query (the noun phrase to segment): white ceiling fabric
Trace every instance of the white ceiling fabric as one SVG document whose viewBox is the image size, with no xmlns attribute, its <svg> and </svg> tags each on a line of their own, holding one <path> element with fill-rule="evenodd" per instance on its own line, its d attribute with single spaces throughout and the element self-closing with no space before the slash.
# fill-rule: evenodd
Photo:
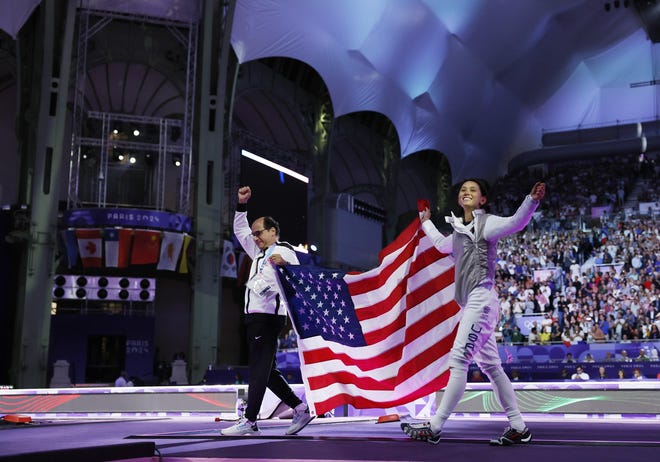
<svg viewBox="0 0 660 462">
<path fill-rule="evenodd" d="M 440 151 L 448 157 L 454 178 L 476 175 L 491 177 L 504 173 L 509 159 L 522 152 L 539 148 L 542 130 L 654 120 L 659 113 L 657 86 L 630 87 L 631 83 L 654 80 L 658 74 L 659 50 L 648 38 L 633 8 L 605 11 L 600 0 L 332 0 L 237 0 L 231 43 L 241 63 L 268 57 L 288 57 L 305 62 L 320 74 L 328 88 L 336 117 L 358 111 L 376 111 L 388 117 L 397 129 L 403 156 L 427 149 Z M 187 0 L 83 0 L 88 7 L 188 21 L 199 16 L 199 2 Z M 0 27 L 14 37 L 39 0 L 0 0 Z"/>
<path fill-rule="evenodd" d="M 26 21 L 27 21 L 34 10 L 39 4 L 41 0 L 0 0 L 0 29 L 3 30 L 13 38 L 15 39 L 18 33 Z"/>
<path fill-rule="evenodd" d="M 231 40 L 240 62 L 276 56 L 302 60 L 317 70 L 328 86 L 336 117 L 356 111 L 376 111 L 390 118 L 398 131 L 403 156 L 425 149 L 437 150 L 448 156 L 454 177 L 501 174 L 507 160 L 518 153 L 540 147 L 541 130 L 653 119 L 658 112 L 656 87 L 630 88 L 631 82 L 652 80 L 656 71 L 652 55 L 658 51 L 648 39 L 633 9 L 605 12 L 602 2 L 587 0 L 532 1 L 526 0 L 366 0 L 304 1 L 238 0 Z"/>
</svg>

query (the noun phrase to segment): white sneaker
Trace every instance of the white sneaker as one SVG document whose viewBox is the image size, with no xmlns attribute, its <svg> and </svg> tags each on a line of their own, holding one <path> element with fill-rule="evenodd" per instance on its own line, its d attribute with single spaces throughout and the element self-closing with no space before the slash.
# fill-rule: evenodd
<svg viewBox="0 0 660 462">
<path fill-rule="evenodd" d="M 291 425 L 287 429 L 285 433 L 287 435 L 295 435 L 307 425 L 310 421 L 314 419 L 314 416 L 311 415 L 307 405 L 304 410 L 300 411 L 294 410 L 293 418 Z"/>
<path fill-rule="evenodd" d="M 225 436 L 240 436 L 247 435 L 256 436 L 261 434 L 256 423 L 250 423 L 247 419 L 243 418 L 239 420 L 239 422 L 227 428 L 221 430 L 221 434 Z"/>
</svg>

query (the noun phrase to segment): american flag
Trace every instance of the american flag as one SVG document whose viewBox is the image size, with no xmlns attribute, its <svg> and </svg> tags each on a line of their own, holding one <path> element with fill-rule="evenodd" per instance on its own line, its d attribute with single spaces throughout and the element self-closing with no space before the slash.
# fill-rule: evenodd
<svg viewBox="0 0 660 462">
<path fill-rule="evenodd" d="M 280 283 L 289 303 L 289 311 L 297 334 L 301 368 L 308 404 L 315 414 L 320 415 L 346 404 L 358 409 L 395 407 L 428 395 L 444 387 L 448 379 L 448 354 L 452 346 L 461 310 L 454 300 L 454 273 L 452 259 L 438 251 L 420 228 L 420 221 L 417 217 L 391 244 L 380 252 L 380 266 L 364 273 L 350 274 L 333 269 L 312 266 L 294 265 L 280 267 Z"/>
</svg>

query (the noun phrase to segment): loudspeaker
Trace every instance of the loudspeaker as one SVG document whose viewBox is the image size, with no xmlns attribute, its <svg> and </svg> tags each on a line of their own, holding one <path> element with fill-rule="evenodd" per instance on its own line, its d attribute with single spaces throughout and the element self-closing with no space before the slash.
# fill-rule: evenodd
<svg viewBox="0 0 660 462">
<path fill-rule="evenodd" d="M 52 293 L 53 299 L 94 300 L 106 300 L 150 302 L 154 301 L 156 286 L 155 278 L 137 278 L 121 277 L 74 275 L 55 275 Z"/>
</svg>

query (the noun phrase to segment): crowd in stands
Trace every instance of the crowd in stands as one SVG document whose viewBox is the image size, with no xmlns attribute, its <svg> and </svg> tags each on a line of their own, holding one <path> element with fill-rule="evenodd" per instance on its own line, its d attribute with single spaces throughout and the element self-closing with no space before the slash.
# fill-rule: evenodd
<svg viewBox="0 0 660 462">
<path fill-rule="evenodd" d="M 496 281 L 502 308 L 497 340 L 505 344 L 544 344 L 561 343 L 568 346 L 584 342 L 636 342 L 660 340 L 660 190 L 657 186 L 660 173 L 654 157 L 631 156 L 624 158 L 579 161 L 523 170 L 506 175 L 493 183 L 490 193 L 490 212 L 506 216 L 514 212 L 535 181 L 543 178 L 547 186 L 547 194 L 535 217 L 525 230 L 500 241 Z M 543 320 L 524 336 L 518 323 L 523 315 L 543 315 Z M 297 347 L 293 330 L 281 339 L 281 347 L 285 349 Z M 656 202 L 655 207 L 643 213 L 639 212 L 639 201 Z M 642 360 L 657 360 L 657 350 L 652 348 L 653 358 L 641 349 Z M 595 358 L 600 362 L 615 358 Z"/>
<path fill-rule="evenodd" d="M 554 342 L 568 345 L 584 342 L 636 342 L 660 339 L 660 212 L 657 207 L 642 213 L 635 209 L 642 195 L 646 201 L 659 201 L 658 171 L 654 161 L 646 160 L 643 165 L 636 157 L 630 160 L 577 163 L 554 166 L 546 172 L 547 195 L 538 217 L 523 231 L 500 242 L 497 282 L 502 308 L 499 330 L 501 342 L 509 344 L 548 344 Z M 504 203 L 496 213 L 511 214 L 529 187 L 541 172 L 526 171 L 506 176 L 493 185 L 495 201 Z M 518 322 L 526 314 L 543 314 L 543 321 L 530 329 L 529 335 L 522 336 Z M 593 217 L 592 210 L 605 206 L 605 212 Z M 629 204 L 631 191 L 636 191 L 634 204 Z"/>
</svg>

